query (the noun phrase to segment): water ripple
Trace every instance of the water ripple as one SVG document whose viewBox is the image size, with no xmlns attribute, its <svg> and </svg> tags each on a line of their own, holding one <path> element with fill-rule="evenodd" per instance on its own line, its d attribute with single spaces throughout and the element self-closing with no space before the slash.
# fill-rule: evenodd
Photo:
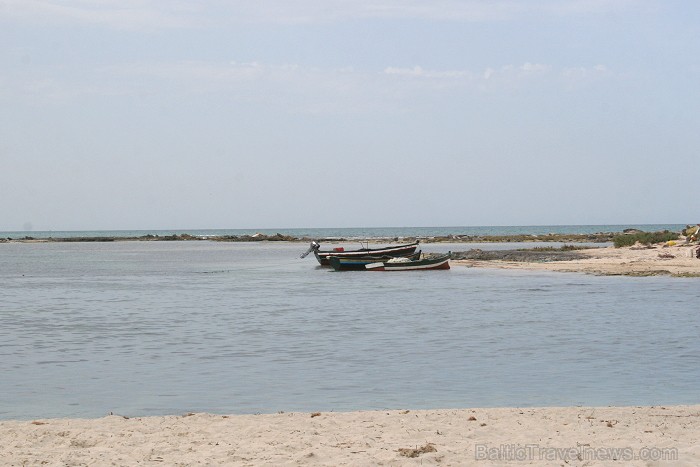
<svg viewBox="0 0 700 467">
<path fill-rule="evenodd" d="M 245 413 L 302 410 L 341 410 L 407 407 L 648 404 L 697 403 L 700 357 L 698 303 L 700 288 L 669 278 L 624 278 L 455 268 L 451 271 L 398 274 L 335 273 L 315 266 L 312 258 L 298 260 L 299 244 L 235 244 L 182 242 L 171 244 L 145 243 L 1 245 L 7 267 L 0 269 L 0 395 L 0 418 L 100 416 L 110 412 L 138 415 L 180 413 L 190 410 Z M 438 252 L 441 245 L 426 245 Z"/>
</svg>

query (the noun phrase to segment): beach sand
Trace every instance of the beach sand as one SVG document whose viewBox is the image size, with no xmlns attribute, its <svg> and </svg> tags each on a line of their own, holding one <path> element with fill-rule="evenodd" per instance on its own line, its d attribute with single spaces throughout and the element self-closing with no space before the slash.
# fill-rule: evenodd
<svg viewBox="0 0 700 467">
<path fill-rule="evenodd" d="M 662 465 L 700 466 L 700 405 L 692 406 L 640 407 L 489 408 L 485 409 L 364 411 L 341 413 L 285 413 L 258 415 L 232 415 L 192 414 L 177 416 L 129 418 L 113 415 L 97 419 L 55 419 L 0 422 L 0 464 L 5 465 L 100 465 L 375 465 L 544 465 L 561 466 L 630 465 L 647 466 Z"/>
<path fill-rule="evenodd" d="M 616 248 L 612 247 L 577 250 L 576 252 L 589 257 L 585 259 L 547 262 L 522 262 L 491 260 L 487 261 L 479 260 L 457 260 L 451 261 L 452 265 L 463 265 L 469 267 L 557 271 L 562 272 L 576 272 L 600 275 L 626 275 L 635 276 L 668 275 L 683 277 L 700 277 L 700 260 L 692 256 L 697 245 L 689 246 L 685 245 L 664 247 L 658 245 L 651 248 L 629 247 Z"/>
</svg>

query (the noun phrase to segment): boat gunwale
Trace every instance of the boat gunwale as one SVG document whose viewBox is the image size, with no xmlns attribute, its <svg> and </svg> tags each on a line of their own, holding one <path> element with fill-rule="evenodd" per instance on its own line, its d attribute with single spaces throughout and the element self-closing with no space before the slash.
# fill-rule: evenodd
<svg viewBox="0 0 700 467">
<path fill-rule="evenodd" d="M 451 256 L 451 252 L 446 254 L 432 258 L 426 258 L 414 261 L 400 262 L 379 261 L 375 263 L 371 263 L 365 266 L 366 271 L 397 271 L 441 269 L 449 269 L 449 261 Z M 447 267 L 442 266 L 447 262 Z"/>
<path fill-rule="evenodd" d="M 387 256 L 398 256 L 413 253 L 418 247 L 421 242 L 417 241 L 409 244 L 404 244 L 387 247 L 373 249 L 365 248 L 367 249 L 344 251 L 328 251 L 314 250 L 314 255 L 319 263 L 323 266 L 329 266 L 328 259 L 331 256 L 347 258 L 366 256 L 373 256 L 378 257 L 386 255 Z"/>
</svg>

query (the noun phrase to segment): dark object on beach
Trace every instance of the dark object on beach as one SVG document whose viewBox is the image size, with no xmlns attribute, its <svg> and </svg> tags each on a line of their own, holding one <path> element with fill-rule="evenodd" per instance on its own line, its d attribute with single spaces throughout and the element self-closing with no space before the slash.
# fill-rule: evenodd
<svg viewBox="0 0 700 467">
<path fill-rule="evenodd" d="M 342 248 L 336 248 L 332 250 L 320 250 L 320 244 L 316 241 L 312 241 L 308 250 L 300 256 L 302 258 L 306 257 L 309 253 L 313 252 L 319 263 L 324 266 L 329 266 L 328 258 L 331 256 L 346 258 L 361 257 L 374 257 L 381 258 L 386 256 L 391 257 L 398 257 L 408 255 L 414 253 L 418 246 L 418 242 L 407 244 L 381 248 L 363 248 L 356 250 L 346 251 Z"/>
<path fill-rule="evenodd" d="M 390 256 L 374 257 L 375 256 L 345 257 L 330 256 L 328 259 L 329 264 L 335 271 L 360 270 L 366 270 L 365 266 L 369 264 L 384 261 L 388 261 L 395 257 Z M 418 260 L 421 256 L 421 250 L 410 255 L 402 256 L 411 260 Z"/>
<path fill-rule="evenodd" d="M 429 270 L 445 270 L 450 269 L 449 261 L 451 254 L 448 252 L 447 254 L 435 257 L 412 260 L 405 258 L 394 258 L 390 260 L 368 264 L 364 267 L 369 271 L 406 271 Z"/>
</svg>

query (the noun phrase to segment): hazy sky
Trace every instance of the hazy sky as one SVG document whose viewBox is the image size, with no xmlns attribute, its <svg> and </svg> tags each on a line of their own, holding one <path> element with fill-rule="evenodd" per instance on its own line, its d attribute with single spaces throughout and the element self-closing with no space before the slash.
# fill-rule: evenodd
<svg viewBox="0 0 700 467">
<path fill-rule="evenodd" d="M 649 0 L 0 0 L 0 230 L 146 229 L 641 223 L 696 223 L 700 217 L 700 1 Z"/>
</svg>

